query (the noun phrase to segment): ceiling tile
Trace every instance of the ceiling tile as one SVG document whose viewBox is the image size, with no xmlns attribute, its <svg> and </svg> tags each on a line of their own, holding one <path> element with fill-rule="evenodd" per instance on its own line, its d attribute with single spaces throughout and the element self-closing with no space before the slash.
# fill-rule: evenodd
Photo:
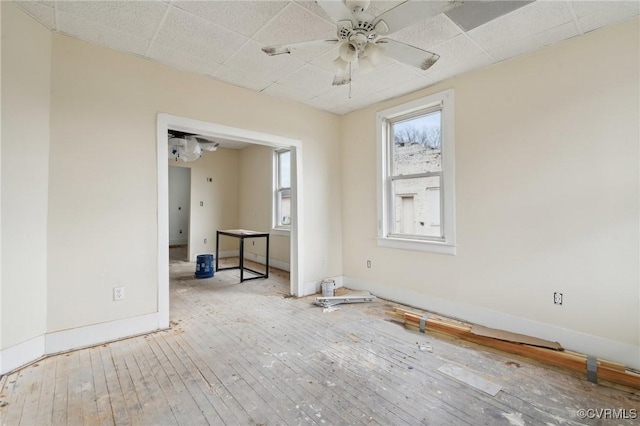
<svg viewBox="0 0 640 426">
<path fill-rule="evenodd" d="M 309 99 L 327 90 L 332 85 L 334 74 L 316 66 L 308 64 L 291 74 L 279 80 L 277 84 L 296 90 L 300 94 L 295 98 Z"/>
<path fill-rule="evenodd" d="M 384 0 L 380 1 L 372 0 L 370 5 L 366 12 L 376 17 L 389 10 L 405 2 L 407 0 Z"/>
<path fill-rule="evenodd" d="M 478 69 L 493 63 L 492 58 L 487 54 L 482 53 L 482 55 L 457 59 L 448 63 L 446 68 L 435 69 L 436 66 L 432 67 L 429 71 L 434 70 L 427 74 L 428 77 L 434 80 L 434 82 L 439 81 L 465 73 L 474 69 Z"/>
<path fill-rule="evenodd" d="M 578 18 L 580 26 L 582 31 L 588 32 L 601 27 L 619 22 L 626 19 L 636 16 L 640 13 L 640 2 L 636 1 L 575 1 L 570 3 Z"/>
<path fill-rule="evenodd" d="M 262 91 L 263 93 L 285 99 L 297 101 L 303 103 L 308 100 L 312 98 L 306 91 L 301 91 L 295 88 L 274 83 Z"/>
<path fill-rule="evenodd" d="M 89 42 L 99 44 L 114 49 L 133 53 L 143 56 L 147 48 L 150 41 L 117 31 L 113 29 L 58 10 L 57 17 L 57 25 L 58 31 L 81 39 Z"/>
<path fill-rule="evenodd" d="M 435 83 L 435 82 L 431 77 L 425 76 L 407 82 L 394 85 L 372 95 L 366 99 L 373 103 L 388 99 L 394 98 L 400 96 L 425 88 Z"/>
<path fill-rule="evenodd" d="M 313 0 L 296 0 L 296 3 L 304 7 L 318 16 L 330 22 L 334 22 L 329 15 L 325 13 L 323 9 Z"/>
<path fill-rule="evenodd" d="M 430 69 L 426 71 L 426 75 L 439 72 L 443 70 L 455 67 L 462 63 L 466 62 L 470 59 L 485 55 L 485 52 L 464 34 L 460 34 L 452 39 L 432 48 L 431 51 L 440 55 L 439 60 Z"/>
<path fill-rule="evenodd" d="M 562 25 L 574 20 L 569 5 L 563 1 L 537 1 L 474 29 L 466 33 L 487 51 L 496 49 L 517 40 L 524 39 Z"/>
<path fill-rule="evenodd" d="M 257 91 L 261 91 L 271 85 L 272 83 L 269 79 L 265 78 L 260 72 L 249 69 L 243 69 L 222 65 L 210 75 L 220 80 L 242 87 Z"/>
<path fill-rule="evenodd" d="M 196 15 L 216 24 L 249 37 L 256 33 L 264 24 L 270 20 L 284 7 L 290 2 L 286 1 L 217 1 L 213 2 L 209 1 L 183 1 L 179 0 L 173 2 L 172 5 Z"/>
<path fill-rule="evenodd" d="M 500 61 L 526 53 L 558 42 L 576 36 L 580 34 L 574 22 L 570 22 L 560 26 L 524 39 L 516 40 L 509 44 L 488 52 L 496 61 Z"/>
<path fill-rule="evenodd" d="M 270 22 L 253 37 L 254 40 L 270 45 L 286 44 L 319 39 L 330 39 L 336 37 L 336 26 L 315 14 L 299 4 L 294 2 L 288 5 Z"/>
<path fill-rule="evenodd" d="M 408 27 L 391 35 L 390 38 L 422 49 L 427 50 L 446 41 L 451 39 L 462 32 L 459 27 L 452 22 L 446 15 L 441 14 L 426 21 Z"/>
<path fill-rule="evenodd" d="M 200 74 L 208 75 L 214 72 L 220 65 L 216 62 L 191 55 L 185 52 L 171 49 L 155 43 L 149 47 L 146 56 L 157 61 L 176 68 Z"/>
<path fill-rule="evenodd" d="M 154 42 L 175 50 L 183 51 L 188 54 L 217 62 L 222 63 L 240 48 L 248 39 L 242 35 L 230 31 L 175 7 L 171 7 L 167 16 Z"/>
<path fill-rule="evenodd" d="M 180 69 L 207 75 L 238 86 L 303 103 L 319 109 L 341 114 L 421 89 L 444 79 L 549 45 L 576 35 L 638 15 L 640 6 L 639 1 L 536 1 L 464 33 L 448 16 L 440 15 L 390 35 L 393 39 L 439 54 L 441 59 L 430 69 L 424 72 L 386 57 L 374 70 L 362 74 L 354 65 L 352 84 L 332 87 L 335 59 L 338 55 L 338 46 L 326 45 L 295 50 L 289 55 L 267 56 L 260 49 L 268 44 L 288 44 L 311 40 L 336 38 L 336 26 L 317 4 L 310 0 L 255 0 L 195 1 L 191 0 L 115 1 L 62 1 L 16 1 L 17 5 L 45 25 L 72 36 L 119 50 L 135 53 Z M 402 0 L 372 2 L 367 12 L 372 15 L 378 15 L 400 4 Z M 471 18 L 472 27 L 478 23 L 474 14 Z"/>
<path fill-rule="evenodd" d="M 366 13 L 376 17 L 406 1 L 406 0 L 372 0 L 366 12 Z M 297 3 L 311 11 L 317 15 L 333 23 L 333 21 L 329 15 L 325 13 L 323 9 L 313 0 L 296 0 Z M 339 0 L 326 0 L 329 1 L 341 1 Z"/>
<path fill-rule="evenodd" d="M 367 96 L 369 94 L 358 88 L 359 87 L 354 80 L 350 89 L 349 85 L 332 86 L 323 93 L 312 99 L 310 102 L 318 104 L 322 104 L 326 105 L 326 109 L 329 109 L 350 103 L 354 103 L 357 98 L 361 99 Z"/>
<path fill-rule="evenodd" d="M 415 71 L 410 67 L 394 62 L 391 65 L 377 68 L 372 72 L 365 74 L 356 74 L 353 79 L 355 87 L 364 92 L 364 96 L 367 97 L 377 92 L 388 89 L 397 85 L 406 83 L 421 78 L 420 71 L 416 69 Z"/>
<path fill-rule="evenodd" d="M 499 1 L 470 1 L 464 2 L 461 6 L 446 12 L 447 16 L 457 25 L 465 31 L 469 31 L 508 13 L 509 13 L 532 2 L 534 0 L 501 0 Z"/>
<path fill-rule="evenodd" d="M 305 62 L 291 55 L 284 55 L 268 56 L 260 49 L 263 45 L 250 39 L 246 44 L 239 49 L 235 54 L 224 63 L 228 67 L 246 70 L 252 70 L 261 74 L 263 78 L 271 82 L 274 82 L 293 72 L 297 69 L 303 66 Z"/>
<path fill-rule="evenodd" d="M 168 7 L 166 3 L 159 1 L 59 1 L 55 3 L 58 10 L 71 14 L 125 33 L 149 40 L 153 37 Z"/>
<path fill-rule="evenodd" d="M 53 1 L 15 1 L 16 5 L 33 17 L 42 24 L 48 28 L 55 29 L 55 12 L 53 7 L 54 5 Z"/>
<path fill-rule="evenodd" d="M 328 109 L 333 107 L 334 105 L 334 100 L 319 97 L 315 97 L 310 99 L 303 102 L 305 104 L 314 108 L 322 110 L 328 110 Z"/>
</svg>

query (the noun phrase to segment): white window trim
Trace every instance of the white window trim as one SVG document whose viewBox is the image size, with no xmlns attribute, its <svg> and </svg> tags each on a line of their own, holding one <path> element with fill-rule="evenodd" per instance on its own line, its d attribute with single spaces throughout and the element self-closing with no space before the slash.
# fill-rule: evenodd
<svg viewBox="0 0 640 426">
<path fill-rule="evenodd" d="M 278 190 L 278 153 L 284 151 L 292 151 L 288 149 L 274 149 L 272 156 L 272 188 L 271 205 L 272 217 L 270 234 L 272 235 L 288 237 L 291 231 L 291 225 L 278 226 L 277 196 Z M 293 156 L 293 153 L 289 154 Z"/>
<path fill-rule="evenodd" d="M 377 160 L 377 209 L 378 221 L 377 238 L 378 246 L 409 250 L 456 255 L 455 202 L 455 126 L 454 89 L 449 89 L 410 102 L 377 112 L 376 118 Z M 416 239 L 389 236 L 389 224 L 388 193 L 386 189 L 386 181 L 388 164 L 387 157 L 388 153 L 387 144 L 387 120 L 437 105 L 442 105 L 442 149 L 443 167 L 442 182 L 444 194 L 443 201 L 443 241 Z"/>
</svg>

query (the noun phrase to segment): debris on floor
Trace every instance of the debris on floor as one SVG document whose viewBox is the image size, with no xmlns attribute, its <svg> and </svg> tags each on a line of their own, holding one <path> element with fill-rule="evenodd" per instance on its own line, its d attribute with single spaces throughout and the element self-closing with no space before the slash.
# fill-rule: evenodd
<svg viewBox="0 0 640 426">
<path fill-rule="evenodd" d="M 339 304 L 356 303 L 372 302 L 377 298 L 369 293 L 365 294 L 353 294 L 340 296 L 322 297 L 316 297 L 315 304 L 326 308 Z"/>
<path fill-rule="evenodd" d="M 431 352 L 429 353 L 433 352 L 432 347 L 430 345 L 426 345 L 420 344 L 419 346 L 419 350 L 422 351 Z"/>
<path fill-rule="evenodd" d="M 432 314 L 416 313 L 395 306 L 393 311 L 386 312 L 393 320 L 401 322 L 408 329 L 421 332 L 437 332 L 510 353 L 575 372 L 584 374 L 586 371 L 588 380 L 597 383 L 621 385 L 640 390 L 640 374 L 621 364 L 566 350 L 558 342 L 551 342 L 531 337 L 500 330 L 482 327 Z"/>
</svg>

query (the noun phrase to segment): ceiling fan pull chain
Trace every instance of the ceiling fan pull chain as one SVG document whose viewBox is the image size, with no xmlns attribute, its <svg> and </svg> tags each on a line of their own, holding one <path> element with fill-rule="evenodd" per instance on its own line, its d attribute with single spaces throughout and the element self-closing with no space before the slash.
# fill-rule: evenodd
<svg viewBox="0 0 640 426">
<path fill-rule="evenodd" d="M 352 80 L 352 62 L 349 62 L 349 99 L 351 99 Z"/>
</svg>

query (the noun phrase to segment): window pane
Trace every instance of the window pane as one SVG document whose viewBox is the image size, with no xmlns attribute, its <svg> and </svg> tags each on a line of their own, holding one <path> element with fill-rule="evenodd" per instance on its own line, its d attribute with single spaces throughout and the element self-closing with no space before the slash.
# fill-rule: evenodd
<svg viewBox="0 0 640 426">
<path fill-rule="evenodd" d="M 393 180 L 392 185 L 393 215 L 394 219 L 391 225 L 391 233 L 409 235 L 443 238 L 441 217 L 440 188 L 440 175 L 420 178 Z"/>
<path fill-rule="evenodd" d="M 282 191 L 278 191 L 278 213 L 279 215 L 277 219 L 278 223 L 278 226 L 287 225 L 291 225 L 291 203 L 290 190 L 284 190 Z"/>
<path fill-rule="evenodd" d="M 284 152 L 280 152 L 278 155 L 279 187 L 282 188 L 290 188 L 290 151 L 286 151 Z"/>
<path fill-rule="evenodd" d="M 442 171 L 441 158 L 441 110 L 398 122 L 391 123 L 391 134 L 393 139 L 392 150 L 392 162 L 391 173 L 396 176 Z"/>
</svg>

